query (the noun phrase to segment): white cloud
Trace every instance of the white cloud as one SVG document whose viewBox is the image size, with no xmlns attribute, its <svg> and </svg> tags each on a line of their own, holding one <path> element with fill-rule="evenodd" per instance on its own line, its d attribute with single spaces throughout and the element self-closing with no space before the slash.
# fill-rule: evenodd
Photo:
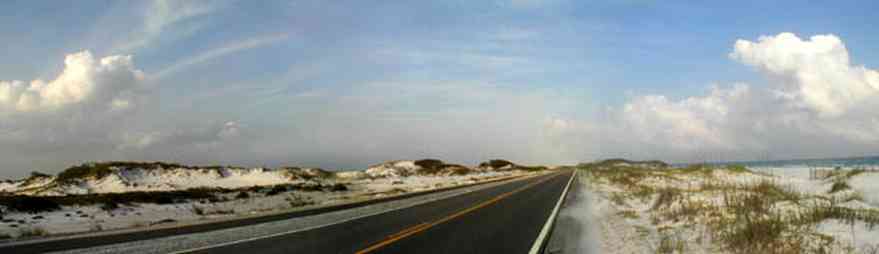
<svg viewBox="0 0 879 254">
<path fill-rule="evenodd" d="M 65 56 L 65 68 L 58 77 L 50 81 L 38 79 L 29 82 L 19 81 L 0 81 L 0 112 L 13 113 L 23 113 L 58 110 L 70 105 L 94 103 L 101 107 L 116 109 L 123 109 L 129 107 L 142 88 L 144 77 L 143 72 L 135 68 L 131 56 L 113 55 L 96 60 L 89 51 L 84 51 Z"/>
<path fill-rule="evenodd" d="M 658 94 L 636 95 L 619 107 L 603 111 L 592 118 L 570 108 L 589 104 L 578 97 L 535 88 L 473 80 L 426 81 L 408 76 L 388 77 L 333 90 L 316 89 L 321 99 L 283 97 L 282 110 L 242 117 L 251 121 L 211 120 L 200 114 L 187 122 L 156 109 L 150 104 L 148 80 L 135 66 L 131 56 L 113 56 L 97 59 L 86 52 L 69 55 L 64 70 L 51 81 L 3 81 L 0 86 L 0 151 L 9 165 L 52 165 L 57 170 L 75 160 L 148 159 L 201 163 L 271 163 L 293 159 L 324 166 L 328 164 L 365 165 L 387 159 L 434 157 L 471 164 L 495 156 L 528 163 L 570 163 L 596 158 L 616 156 L 672 160 L 731 159 L 753 159 L 767 152 L 784 156 L 821 156 L 850 155 L 879 148 L 879 101 L 874 90 L 877 71 L 851 64 L 843 42 L 833 35 L 803 41 L 788 33 L 737 42 L 730 57 L 767 74 L 767 86 L 752 84 L 714 85 L 707 93 L 681 98 Z M 235 52 L 284 40 L 283 34 L 234 43 L 187 58 L 158 73 L 165 75 Z M 413 62 L 424 61 L 455 62 L 458 58 L 498 67 L 523 64 L 516 59 L 470 58 L 455 56 L 451 60 L 426 53 L 381 52 Z M 245 125 L 261 117 L 267 124 Z M 216 113 L 225 117 L 231 113 Z"/>
<path fill-rule="evenodd" d="M 150 131 L 142 132 L 123 130 L 109 137 L 116 143 L 116 149 L 121 151 L 128 150 L 136 150 L 155 149 L 159 150 L 166 149 L 178 149 L 185 148 L 192 145 L 196 147 L 207 147 L 216 146 L 229 141 L 234 141 L 242 135 L 242 127 L 237 121 L 229 121 L 221 124 L 211 124 L 193 128 L 180 128 L 163 132 L 159 131 Z"/>
<path fill-rule="evenodd" d="M 161 35 L 175 25 L 203 16 L 207 15 L 219 9 L 220 5 L 215 1 L 183 0 L 154 0 L 144 9 L 143 16 L 143 21 L 140 27 L 128 35 L 127 39 L 113 47 L 112 52 L 128 52 L 140 48 L 146 47 L 159 39 Z M 193 33 L 198 30 L 199 26 L 191 26 L 185 31 L 184 35 Z"/>
<path fill-rule="evenodd" d="M 632 154 L 643 157 L 690 161 L 708 159 L 753 159 L 761 153 L 769 153 L 784 156 L 842 156 L 862 154 L 879 148 L 879 103 L 879 73 L 875 70 L 851 64 L 847 49 L 841 40 L 833 35 L 814 36 L 805 41 L 790 33 L 782 33 L 775 36 L 762 36 L 757 41 L 737 40 L 730 57 L 759 70 L 766 75 L 768 86 L 756 86 L 739 83 L 727 88 L 714 86 L 708 94 L 675 100 L 662 95 L 649 95 L 635 96 L 620 109 L 612 109 L 607 113 L 610 117 L 597 128 L 582 130 L 577 134 L 579 138 L 604 144 L 604 156 L 615 153 L 621 156 Z M 609 141 L 608 136 L 617 138 Z"/>
<path fill-rule="evenodd" d="M 286 34 L 277 34 L 273 35 L 254 38 L 225 45 L 179 61 L 157 72 L 154 76 L 157 79 L 176 73 L 189 67 L 195 65 L 202 63 L 240 51 L 264 46 L 279 42 L 287 39 L 288 35 Z"/>
<path fill-rule="evenodd" d="M 759 38 L 757 42 L 738 40 L 730 57 L 768 74 L 780 85 L 776 88 L 780 94 L 795 104 L 813 110 L 823 117 L 835 117 L 844 114 L 853 107 L 858 107 L 866 98 L 875 98 L 879 92 L 879 72 L 860 66 L 852 66 L 848 51 L 842 41 L 834 35 L 816 35 L 805 41 L 790 33 L 782 33 L 775 36 L 764 36 Z"/>
<path fill-rule="evenodd" d="M 245 128 L 236 121 L 216 123 L 218 121 L 201 118 L 190 122 L 173 120 L 158 107 L 155 88 L 144 73 L 135 66 L 133 56 L 119 55 L 96 57 L 87 51 L 66 55 L 63 68 L 57 76 L 48 81 L 37 79 L 30 81 L 0 81 L 0 144 L 0 152 L 3 156 L 3 166 L 16 169 L 15 173 L 0 171 L 0 174 L 16 174 L 37 168 L 57 170 L 76 162 L 92 160 L 136 159 L 212 159 L 212 154 L 227 155 L 217 153 L 216 149 L 230 143 L 240 142 Z M 187 158 L 168 157 L 176 154 L 186 154 Z"/>
<path fill-rule="evenodd" d="M 650 95 L 638 97 L 624 105 L 622 112 L 623 125 L 632 130 L 632 134 L 643 142 L 659 144 L 664 144 L 686 150 L 694 150 L 704 146 L 723 147 L 733 147 L 737 141 L 727 133 L 725 128 L 729 125 L 730 116 L 737 105 L 743 105 L 751 94 L 750 87 L 742 83 L 730 89 L 726 90 L 714 87 L 709 95 L 701 97 L 692 97 L 677 101 L 671 101 L 664 96 L 658 95 Z"/>
</svg>

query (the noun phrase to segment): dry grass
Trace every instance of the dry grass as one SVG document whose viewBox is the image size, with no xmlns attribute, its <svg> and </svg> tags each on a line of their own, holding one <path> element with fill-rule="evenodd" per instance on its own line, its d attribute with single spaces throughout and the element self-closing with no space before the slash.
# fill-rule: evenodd
<svg viewBox="0 0 879 254">
<path fill-rule="evenodd" d="M 851 189 L 851 186 L 845 181 L 835 181 L 832 185 L 830 191 L 829 189 L 828 194 L 832 194 L 838 192 Z"/>
<path fill-rule="evenodd" d="M 630 210 L 623 210 L 625 211 L 621 211 L 617 212 L 617 215 L 624 218 L 629 219 L 636 219 L 640 218 L 636 211 Z"/>
<path fill-rule="evenodd" d="M 45 236 L 49 235 L 49 232 L 43 228 L 38 226 L 34 226 L 30 227 L 25 227 L 19 228 L 18 233 L 19 233 L 19 237 L 38 237 Z"/>
<path fill-rule="evenodd" d="M 659 243 L 656 249 L 656 253 L 662 254 L 685 253 L 687 241 L 680 239 L 679 235 L 669 234 L 665 234 L 665 233 L 661 235 Z"/>
<path fill-rule="evenodd" d="M 608 198 L 618 207 L 632 207 L 640 202 L 648 207 L 644 212 L 649 213 L 653 224 L 660 227 L 686 227 L 703 225 L 719 248 L 728 253 L 826 253 L 834 238 L 813 232 L 816 224 L 829 219 L 841 220 L 847 223 L 864 222 L 871 228 L 879 223 L 879 211 L 847 208 L 838 204 L 854 200 L 863 200 L 859 192 L 849 191 L 851 187 L 844 181 L 834 182 L 830 192 L 836 195 L 828 196 L 802 193 L 792 187 L 775 181 L 772 177 L 752 172 L 743 167 L 736 166 L 714 167 L 699 165 L 682 168 L 648 168 L 625 165 L 615 166 L 598 163 L 578 165 L 582 173 L 592 184 L 611 187 L 606 189 Z M 686 248 L 686 242 L 674 235 L 661 234 L 656 253 L 682 253 Z M 716 176 L 721 170 L 726 174 L 753 174 L 763 179 L 752 183 L 732 183 Z M 849 171 L 840 173 L 834 180 L 850 178 L 863 172 Z M 617 214 L 625 218 L 637 218 L 637 211 L 627 209 Z"/>
</svg>

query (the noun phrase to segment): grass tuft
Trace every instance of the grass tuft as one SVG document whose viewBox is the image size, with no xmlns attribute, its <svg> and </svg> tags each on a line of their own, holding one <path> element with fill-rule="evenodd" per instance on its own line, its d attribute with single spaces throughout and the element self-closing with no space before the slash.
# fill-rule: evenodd
<svg viewBox="0 0 879 254">
<path fill-rule="evenodd" d="M 835 181 L 832 185 L 830 191 L 829 189 L 828 194 L 831 194 L 836 193 L 842 191 L 851 189 L 851 186 L 845 181 Z"/>
</svg>

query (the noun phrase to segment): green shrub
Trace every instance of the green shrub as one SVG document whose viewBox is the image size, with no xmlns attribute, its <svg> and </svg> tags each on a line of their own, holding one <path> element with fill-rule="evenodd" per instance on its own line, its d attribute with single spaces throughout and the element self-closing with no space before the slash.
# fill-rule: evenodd
<svg viewBox="0 0 879 254">
<path fill-rule="evenodd" d="M 41 227 L 24 227 L 19 229 L 19 237 L 34 237 L 45 236 L 50 235 L 48 231 Z"/>
<path fill-rule="evenodd" d="M 119 204 L 113 201 L 109 201 L 111 202 L 104 203 L 100 208 L 104 211 L 111 211 L 119 208 L 120 207 Z"/>
<path fill-rule="evenodd" d="M 22 186 L 26 186 L 31 185 L 39 181 L 48 177 L 52 177 L 50 175 L 35 171 L 30 173 L 32 174 L 27 178 L 25 179 L 21 185 Z"/>
<path fill-rule="evenodd" d="M 494 169 L 500 168 L 508 166 L 515 166 L 515 164 L 509 161 L 500 159 L 494 159 L 487 162 L 484 162 L 479 165 L 479 167 L 486 167 Z"/>
<path fill-rule="evenodd" d="M 832 185 L 830 191 L 829 189 L 828 194 L 832 194 L 837 192 L 846 190 L 851 189 L 850 185 L 845 181 L 835 181 Z"/>
<path fill-rule="evenodd" d="M 454 175 L 462 175 L 470 173 L 471 171 L 470 169 L 464 166 L 455 164 L 447 164 L 441 160 L 433 159 L 424 159 L 413 162 L 418 166 L 421 167 L 418 172 L 420 174 L 438 174 L 440 173 Z"/>
<path fill-rule="evenodd" d="M 89 177 L 93 177 L 100 178 L 113 173 L 112 168 L 127 168 L 125 169 L 136 168 L 150 170 L 175 168 L 198 169 L 215 169 L 212 167 L 199 167 L 187 166 L 175 163 L 159 162 L 139 162 L 117 161 L 111 161 L 109 162 L 93 162 L 71 167 L 58 174 L 57 181 L 64 183 L 75 182 L 75 181 Z"/>
<path fill-rule="evenodd" d="M 656 253 L 661 254 L 684 253 L 686 246 L 686 241 L 679 239 L 678 237 L 666 234 L 662 234 L 660 240 L 659 244 L 656 250 Z"/>
<path fill-rule="evenodd" d="M 424 159 L 416 161 L 413 163 L 421 168 L 419 173 L 426 174 L 434 174 L 438 172 L 442 167 L 444 164 L 444 162 L 440 160 L 434 159 Z"/>
<path fill-rule="evenodd" d="M 192 205 L 191 208 L 192 212 L 197 215 L 201 216 L 205 215 L 205 212 L 204 208 L 201 207 L 196 205 Z"/>
<path fill-rule="evenodd" d="M 735 165 L 730 165 L 726 166 L 726 169 L 732 172 L 740 173 L 744 173 L 751 172 L 748 168 L 742 165 L 734 164 Z"/>
<path fill-rule="evenodd" d="M 335 183 L 337 184 L 333 184 L 328 190 L 334 192 L 343 191 L 347 191 L 348 189 L 349 188 L 345 185 L 340 183 Z"/>
<path fill-rule="evenodd" d="M 56 181 L 63 183 L 72 183 L 90 177 L 101 178 L 110 174 L 112 174 L 112 170 L 108 164 L 96 163 L 87 163 L 77 166 L 71 167 L 58 174 Z"/>
<path fill-rule="evenodd" d="M 442 171 L 447 173 L 449 175 L 465 175 L 471 173 L 472 171 L 471 169 L 460 165 L 452 164 L 446 164 L 442 166 Z"/>
<path fill-rule="evenodd" d="M 548 170 L 548 168 L 544 166 L 516 166 L 515 168 L 516 170 L 531 171 L 539 171 Z"/>
<path fill-rule="evenodd" d="M 43 173 L 36 171 L 34 171 L 30 173 L 30 177 L 28 178 L 37 178 L 50 177 L 51 175 Z"/>
<path fill-rule="evenodd" d="M 726 231 L 721 234 L 721 240 L 725 243 L 725 247 L 735 253 L 802 253 L 793 250 L 799 246 L 798 242 L 791 239 L 786 239 L 785 233 L 790 225 L 779 217 L 781 216 L 755 217 L 746 215 L 744 216 L 737 216 L 737 220 L 730 230 Z M 778 252 L 785 249 L 792 250 L 790 251 Z"/>
<path fill-rule="evenodd" d="M 196 188 L 187 190 L 147 192 L 141 191 L 135 192 L 90 194 L 59 196 L 46 196 L 42 197 L 21 195 L 9 196 L 0 196 L 0 205 L 6 206 L 10 210 L 32 213 L 59 210 L 61 205 L 67 206 L 104 204 L 105 208 L 111 208 L 120 204 L 139 203 L 168 204 L 189 200 L 206 200 L 225 190 L 212 188 Z"/>
<path fill-rule="evenodd" d="M 658 197 L 651 207 L 653 210 L 665 207 L 670 205 L 681 196 L 681 191 L 677 189 L 671 188 L 664 188 L 659 190 L 658 191 Z"/>
<path fill-rule="evenodd" d="M 288 190 L 287 186 L 283 185 L 274 185 L 266 194 L 266 196 L 272 196 L 285 192 L 289 191 Z"/>
<path fill-rule="evenodd" d="M 250 194 L 246 191 L 241 191 L 234 197 L 237 199 L 246 199 L 250 198 Z"/>
<path fill-rule="evenodd" d="M 8 196 L 0 198 L 0 205 L 4 206 L 11 211 L 15 211 L 29 213 L 35 213 L 56 211 L 61 209 L 60 204 L 48 197 L 26 196 Z"/>
</svg>

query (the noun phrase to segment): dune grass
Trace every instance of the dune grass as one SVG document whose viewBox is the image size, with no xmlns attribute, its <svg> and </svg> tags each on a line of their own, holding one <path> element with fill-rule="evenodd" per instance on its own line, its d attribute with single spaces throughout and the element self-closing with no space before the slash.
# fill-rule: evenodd
<svg viewBox="0 0 879 254">
<path fill-rule="evenodd" d="M 721 166 L 695 165 L 677 168 L 667 167 L 652 167 L 614 161 L 582 164 L 577 167 L 592 185 L 602 186 L 615 205 L 628 209 L 639 203 L 646 209 L 642 211 L 627 210 L 619 215 L 645 213 L 655 227 L 681 227 L 686 228 L 698 225 L 704 226 L 719 249 L 729 253 L 826 253 L 828 246 L 834 241 L 832 237 L 816 233 L 814 226 L 827 220 L 838 220 L 848 224 L 864 223 L 871 228 L 879 223 L 879 210 L 855 209 L 840 205 L 846 202 L 863 199 L 859 193 L 853 191 L 846 181 L 864 172 L 855 170 L 838 172 L 832 177 L 833 183 L 827 195 L 803 193 L 765 174 L 753 172 L 744 167 L 735 165 Z M 657 253 L 681 253 L 680 246 L 674 236 L 659 235 Z M 755 180 L 747 182 L 732 182 L 727 179 L 739 175 Z"/>
</svg>

